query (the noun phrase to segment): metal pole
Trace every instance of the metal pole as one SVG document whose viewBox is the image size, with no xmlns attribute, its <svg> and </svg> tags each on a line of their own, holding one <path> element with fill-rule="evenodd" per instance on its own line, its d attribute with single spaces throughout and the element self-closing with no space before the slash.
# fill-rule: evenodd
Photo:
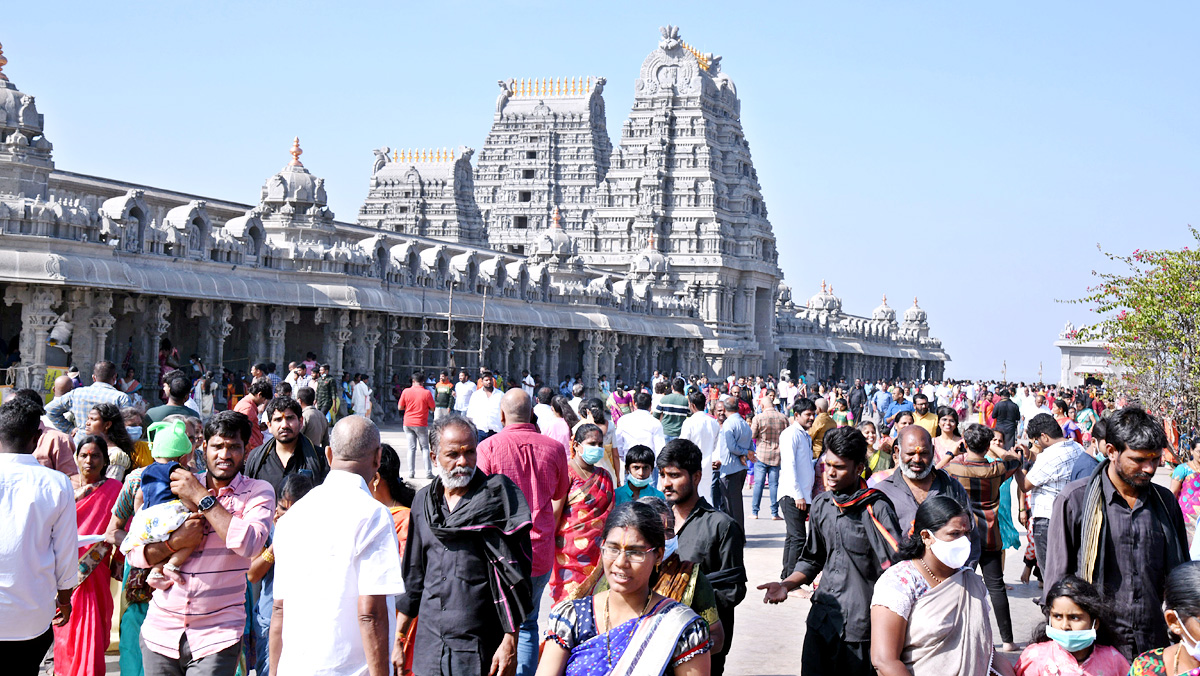
<svg viewBox="0 0 1200 676">
<path fill-rule="evenodd" d="M 447 327 L 447 362 L 450 370 L 455 369 L 455 361 L 453 351 L 452 324 L 453 294 L 455 283 L 452 281 L 450 285 L 449 300 L 449 305 L 447 317 L 448 326 Z"/>
<path fill-rule="evenodd" d="M 482 310 L 480 320 L 480 338 L 479 349 L 478 366 L 481 371 L 485 367 L 483 362 L 484 354 L 485 326 L 486 316 L 486 308 L 488 293 L 488 288 L 486 285 L 484 289 Z"/>
</svg>

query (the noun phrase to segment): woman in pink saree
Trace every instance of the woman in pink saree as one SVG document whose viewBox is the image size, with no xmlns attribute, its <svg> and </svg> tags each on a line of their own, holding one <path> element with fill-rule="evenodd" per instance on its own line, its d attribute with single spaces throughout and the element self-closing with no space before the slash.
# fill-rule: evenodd
<svg viewBox="0 0 1200 676">
<path fill-rule="evenodd" d="M 102 676 L 106 670 L 104 655 L 109 645 L 114 603 L 109 584 L 109 565 L 112 548 L 108 543 L 99 542 L 80 548 L 79 571 L 80 584 L 72 594 L 72 611 L 69 621 L 63 627 L 55 627 L 54 672 L 56 676 Z M 121 482 L 105 477 L 108 460 L 107 444 L 102 436 L 89 435 L 81 441 L 75 456 L 80 474 L 71 477 L 75 494 L 79 536 L 103 535 L 122 486 Z"/>
</svg>

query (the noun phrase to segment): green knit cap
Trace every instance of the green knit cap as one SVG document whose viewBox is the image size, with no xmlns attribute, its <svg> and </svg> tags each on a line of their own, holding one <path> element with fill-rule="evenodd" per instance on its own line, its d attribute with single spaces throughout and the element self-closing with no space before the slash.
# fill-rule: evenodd
<svg viewBox="0 0 1200 676">
<path fill-rule="evenodd" d="M 147 437 L 151 446 L 151 455 L 156 458 L 177 458 L 192 452 L 192 443 L 187 434 L 187 424 L 182 421 L 152 423 L 147 430 Z"/>
</svg>

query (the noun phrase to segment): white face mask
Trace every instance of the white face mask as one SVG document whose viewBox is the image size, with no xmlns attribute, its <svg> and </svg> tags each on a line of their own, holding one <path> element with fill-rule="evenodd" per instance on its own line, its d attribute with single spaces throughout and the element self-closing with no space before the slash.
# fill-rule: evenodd
<svg viewBox="0 0 1200 676">
<path fill-rule="evenodd" d="M 971 542 L 969 536 L 964 536 L 948 541 L 942 540 L 931 534 L 934 540 L 930 548 L 936 558 L 948 567 L 954 570 L 962 568 L 970 557 L 971 549 Z"/>
<path fill-rule="evenodd" d="M 1187 628 L 1185 622 L 1184 615 L 1176 611 L 1181 627 L 1183 631 L 1182 640 L 1183 645 L 1189 654 L 1195 659 L 1200 661 L 1200 643 L 1193 638 Z"/>
</svg>

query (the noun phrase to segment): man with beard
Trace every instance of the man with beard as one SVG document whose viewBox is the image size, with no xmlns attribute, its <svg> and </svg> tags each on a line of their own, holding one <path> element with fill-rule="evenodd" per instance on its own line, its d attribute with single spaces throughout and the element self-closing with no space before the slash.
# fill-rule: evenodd
<svg viewBox="0 0 1200 676">
<path fill-rule="evenodd" d="M 403 664 L 406 646 L 415 651 L 412 670 L 418 676 L 511 676 L 517 667 L 517 632 L 532 609 L 531 512 L 518 487 L 508 477 L 476 471 L 477 429 L 467 418 L 452 414 L 435 421 L 428 430 L 437 477 L 415 495 L 410 518 L 408 540 L 402 563 L 406 591 L 397 601 L 398 634 L 392 657 L 395 664 Z M 405 644 L 402 638 L 419 615 L 415 633 Z"/>
<path fill-rule="evenodd" d="M 787 599 L 789 591 L 814 580 L 824 571 L 809 612 L 801 661 L 801 674 L 836 674 L 849 676 L 874 674 L 870 654 L 870 606 L 875 583 L 897 550 L 899 524 L 889 501 L 879 490 L 867 487 L 861 475 L 866 463 L 868 445 L 862 433 L 851 427 L 833 429 L 826 434 L 823 461 L 827 491 L 814 498 L 809 516 L 811 529 L 793 573 L 781 581 L 760 585 L 758 589 L 765 590 L 764 603 L 781 603 Z"/>
<path fill-rule="evenodd" d="M 929 432 L 932 437 L 938 426 L 938 417 L 934 412 L 930 410 L 930 404 L 928 396 L 922 393 L 915 394 L 912 399 L 913 405 L 914 423 Z"/>
<path fill-rule="evenodd" d="M 972 531 L 971 541 L 972 549 L 968 565 L 973 566 L 980 556 L 986 531 L 980 528 L 980 522 L 986 528 L 982 513 L 973 506 L 966 490 L 961 483 L 942 470 L 933 466 L 932 437 L 923 427 L 911 424 L 900 431 L 897 440 L 899 447 L 898 470 L 876 486 L 889 498 L 896 513 L 902 540 L 910 534 L 918 507 L 929 497 L 936 495 L 946 495 L 954 499 L 964 506 L 970 516 Z"/>
<path fill-rule="evenodd" d="M 702 477 L 700 449 L 691 441 L 682 438 L 666 443 L 656 460 L 663 492 L 675 515 L 678 552 L 681 559 L 700 564 L 716 594 L 717 612 L 725 632 L 723 651 L 712 655 L 711 675 L 722 675 L 726 658 L 733 641 L 734 629 L 734 608 L 745 598 L 747 577 L 744 565 L 745 534 L 741 526 L 728 515 L 713 508 L 696 490 Z"/>
<path fill-rule="evenodd" d="M 196 512 L 165 541 L 132 548 L 127 556 L 130 565 L 146 569 L 163 562 L 174 552 L 184 548 L 194 548 L 203 555 L 193 555 L 181 568 L 182 581 L 154 594 L 141 629 L 143 665 L 146 674 L 198 674 L 232 676 L 237 672 L 242 637 L 246 624 L 245 598 L 246 576 L 252 558 L 261 553 L 269 535 L 276 503 L 270 484 L 241 474 L 246 444 L 251 435 L 251 421 L 237 411 L 216 412 L 204 427 L 206 463 L 209 471 L 198 476 L 180 468 L 172 472 L 170 490 L 191 511 Z"/>
<path fill-rule="evenodd" d="M 1069 483 L 1055 501 L 1049 528 L 1047 560 L 1044 570 L 1047 589 L 1067 575 L 1076 575 L 1098 586 L 1114 606 L 1110 625 L 1122 644 L 1115 646 L 1128 660 L 1143 652 L 1168 645 L 1168 631 L 1162 610 L 1165 579 L 1174 567 L 1189 560 L 1185 524 L 1179 505 L 1167 488 L 1151 483 L 1168 441 L 1161 423 L 1138 406 L 1129 406 L 1115 411 L 1107 423 L 1104 445 L 1106 457 L 1089 478 Z"/>
<path fill-rule="evenodd" d="M 324 453 L 317 451 L 312 442 L 301 433 L 303 426 L 303 410 L 300 403 L 288 396 L 280 396 L 272 399 L 267 403 L 265 411 L 269 428 L 273 438 L 248 454 L 245 464 L 245 473 L 248 477 L 264 481 L 272 485 L 276 495 L 280 495 L 286 477 L 292 473 L 307 472 L 316 484 L 320 484 L 330 470 Z"/>
</svg>

